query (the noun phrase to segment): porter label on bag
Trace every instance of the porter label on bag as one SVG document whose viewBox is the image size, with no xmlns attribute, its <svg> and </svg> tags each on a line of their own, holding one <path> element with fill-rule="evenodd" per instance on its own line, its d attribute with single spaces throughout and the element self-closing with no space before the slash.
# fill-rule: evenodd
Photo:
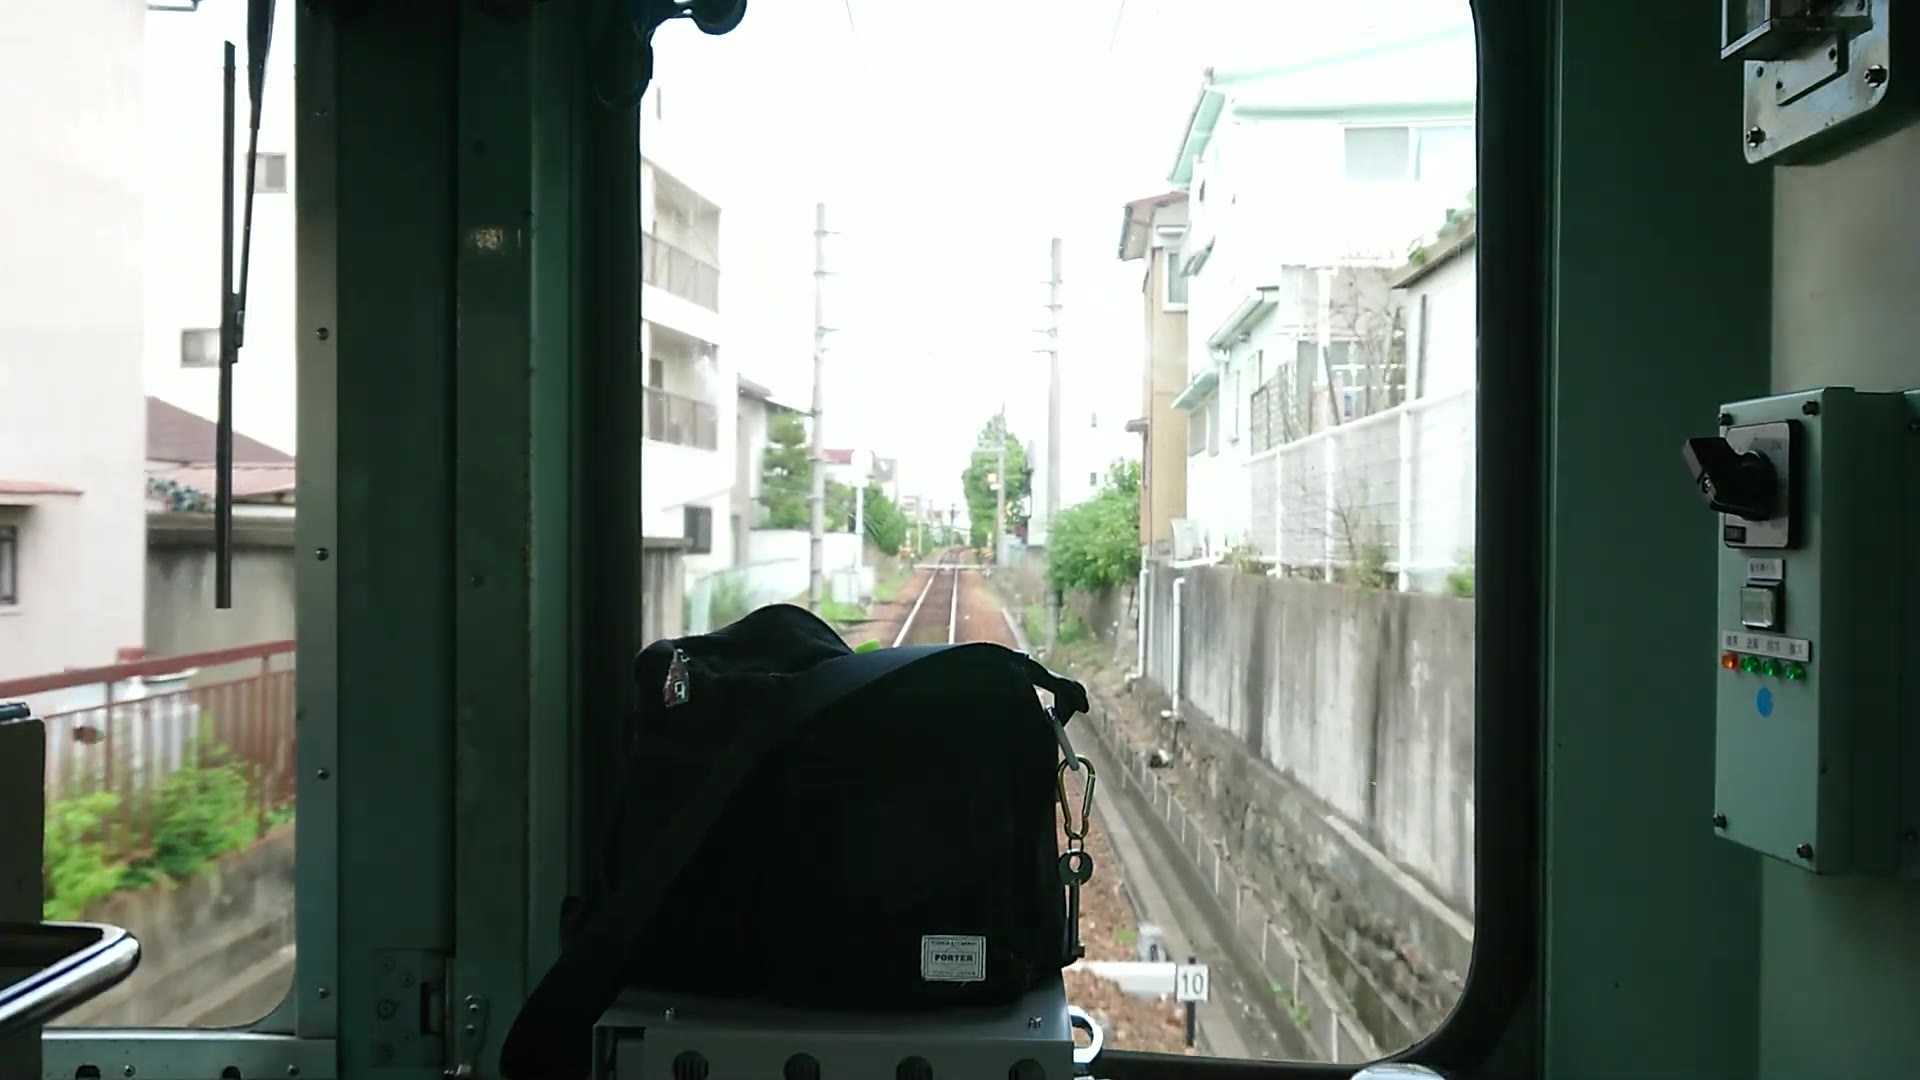
<svg viewBox="0 0 1920 1080">
<path fill-rule="evenodd" d="M 981 936 L 945 935 L 922 936 L 921 975 L 924 982 L 982 982 L 986 976 L 986 938 Z"/>
</svg>

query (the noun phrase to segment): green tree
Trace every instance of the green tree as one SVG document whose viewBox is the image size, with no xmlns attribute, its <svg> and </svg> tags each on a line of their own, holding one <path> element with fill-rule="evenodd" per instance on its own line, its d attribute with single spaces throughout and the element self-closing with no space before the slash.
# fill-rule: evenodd
<svg viewBox="0 0 1920 1080">
<path fill-rule="evenodd" d="M 905 517 L 877 482 L 870 482 L 865 493 L 863 510 L 866 539 L 871 541 L 884 555 L 897 555 L 907 538 L 909 526 Z"/>
<path fill-rule="evenodd" d="M 767 510 L 766 528 L 808 530 L 811 526 L 811 497 L 812 465 L 803 418 L 797 413 L 781 412 L 769 419 L 768 443 L 761 460 L 762 483 L 759 501 Z M 853 488 L 830 478 L 825 482 L 824 524 L 827 531 L 852 531 L 854 516 Z"/>
<path fill-rule="evenodd" d="M 1031 491 L 1031 471 L 1024 448 L 1008 428 L 1003 415 L 995 414 L 982 428 L 977 438 L 973 458 L 961 476 L 971 524 L 971 542 L 976 548 L 991 545 L 998 497 L 993 480 L 998 468 L 998 460 L 994 453 L 1000 446 L 1005 446 L 1007 477 L 1001 480 L 1007 484 L 1005 529 L 1010 535 L 1024 527 L 1028 517 L 1023 505 Z"/>
<path fill-rule="evenodd" d="M 1141 470 L 1139 462 L 1122 461 L 1112 464 L 1101 489 L 1093 498 L 1062 511 L 1049 530 L 1048 573 L 1052 586 L 1062 591 L 1101 589 L 1133 580 L 1140 567 L 1139 506 Z"/>
<path fill-rule="evenodd" d="M 769 418 L 768 445 L 762 454 L 761 468 L 762 478 L 760 502 L 767 511 L 767 527 L 778 529 L 804 529 L 810 527 L 810 504 L 811 466 L 804 423 L 798 413 L 780 412 Z"/>
<path fill-rule="evenodd" d="M 854 489 L 849 485 L 828 477 L 824 487 L 824 530 L 830 532 L 850 532 L 854 530 L 856 517 L 854 495 Z"/>
</svg>

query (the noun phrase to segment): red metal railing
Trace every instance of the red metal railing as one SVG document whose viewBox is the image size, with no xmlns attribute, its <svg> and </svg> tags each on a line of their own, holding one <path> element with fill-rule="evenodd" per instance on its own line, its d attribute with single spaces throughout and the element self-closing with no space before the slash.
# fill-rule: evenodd
<svg viewBox="0 0 1920 1080">
<path fill-rule="evenodd" d="M 247 778 L 249 802 L 263 831 L 276 811 L 292 807 L 296 761 L 293 641 L 288 640 L 0 681 L 0 700 L 26 700 L 46 725 L 47 803 L 103 791 L 119 796 L 102 838 L 116 854 L 131 854 L 151 847 L 157 798 L 166 779 L 186 767 L 225 763 L 237 765 Z"/>
</svg>

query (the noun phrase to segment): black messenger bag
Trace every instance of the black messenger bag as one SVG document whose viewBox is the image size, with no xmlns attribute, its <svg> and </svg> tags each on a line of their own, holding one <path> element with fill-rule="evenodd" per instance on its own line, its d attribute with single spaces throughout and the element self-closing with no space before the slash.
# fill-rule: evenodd
<svg viewBox="0 0 1920 1080">
<path fill-rule="evenodd" d="M 777 604 L 713 633 L 653 643 L 635 662 L 641 701 L 595 892 L 580 908 L 562 955 L 536 986 L 507 1034 L 500 1065 L 507 1080 L 576 1080 L 589 1074 L 592 1027 L 624 988 L 759 1000 L 812 1009 L 897 1011 L 1012 1002 L 1075 960 L 1059 863 L 1056 770 L 1064 740 L 1034 693 L 1036 685 L 1053 693 L 1059 722 L 1088 708 L 1084 689 L 1019 652 L 985 642 L 852 652 L 831 628 L 802 608 Z"/>
</svg>

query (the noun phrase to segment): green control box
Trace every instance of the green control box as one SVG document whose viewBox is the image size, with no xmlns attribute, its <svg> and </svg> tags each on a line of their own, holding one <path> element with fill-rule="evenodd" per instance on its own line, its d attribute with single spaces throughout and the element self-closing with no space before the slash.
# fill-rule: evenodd
<svg viewBox="0 0 1920 1080">
<path fill-rule="evenodd" d="M 1920 595 L 1914 478 L 1920 447 L 1920 396 L 1832 387 L 1723 406 L 1717 436 L 1688 440 L 1684 455 L 1697 487 L 1714 513 L 1718 580 L 1714 647 L 1700 652 L 1716 683 L 1716 755 L 1712 828 L 1728 840 L 1815 873 L 1838 875 L 1920 875 L 1920 722 L 1909 703 L 1920 682 L 1920 659 L 1906 625 Z"/>
</svg>

